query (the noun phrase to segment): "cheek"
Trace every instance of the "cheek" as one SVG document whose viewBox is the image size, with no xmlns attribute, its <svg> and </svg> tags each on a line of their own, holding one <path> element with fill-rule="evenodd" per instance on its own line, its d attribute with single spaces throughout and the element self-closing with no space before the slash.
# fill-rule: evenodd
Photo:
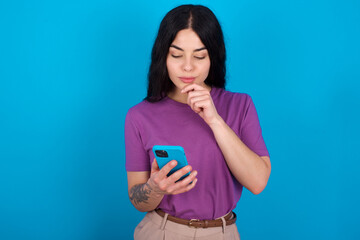
<svg viewBox="0 0 360 240">
<path fill-rule="evenodd" d="M 205 64 L 204 63 L 201 67 L 201 70 L 202 74 L 207 75 L 208 75 L 210 68 L 210 62 L 209 62 Z"/>
<path fill-rule="evenodd" d="M 172 75 L 173 71 L 173 69 L 171 63 L 170 64 L 168 60 L 166 64 L 167 70 L 169 75 Z"/>
<path fill-rule="evenodd" d="M 166 64 L 168 72 L 169 72 L 169 74 L 173 73 L 175 68 L 175 65 L 172 61 L 168 60 L 167 60 Z"/>
<path fill-rule="evenodd" d="M 171 80 L 171 81 L 175 81 L 177 74 L 178 76 L 178 71 L 176 65 L 177 64 L 175 64 L 170 61 L 168 61 L 167 64 L 167 69 L 168 75 Z"/>
</svg>

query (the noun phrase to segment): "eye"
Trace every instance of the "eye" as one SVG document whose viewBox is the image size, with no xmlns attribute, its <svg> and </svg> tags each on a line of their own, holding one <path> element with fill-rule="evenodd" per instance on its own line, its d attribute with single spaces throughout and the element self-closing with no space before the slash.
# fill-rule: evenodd
<svg viewBox="0 0 360 240">
<path fill-rule="evenodd" d="M 198 56 L 194 56 L 195 58 L 200 60 L 205 59 L 205 56 L 202 57 Z"/>
<path fill-rule="evenodd" d="M 176 55 L 172 54 L 170 55 L 174 58 L 179 58 L 183 56 L 181 55 Z"/>
</svg>

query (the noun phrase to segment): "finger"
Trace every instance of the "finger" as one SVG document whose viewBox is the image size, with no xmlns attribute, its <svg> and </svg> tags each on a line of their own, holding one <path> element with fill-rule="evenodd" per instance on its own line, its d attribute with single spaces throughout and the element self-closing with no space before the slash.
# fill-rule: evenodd
<svg viewBox="0 0 360 240">
<path fill-rule="evenodd" d="M 159 179 L 163 179 L 166 178 L 168 173 L 177 165 L 177 161 L 176 160 L 172 160 L 169 162 L 161 168 L 158 174 Z"/>
<path fill-rule="evenodd" d="M 198 113 L 202 112 L 203 109 L 195 106 L 191 106 L 192 109 L 195 113 L 200 114 Z"/>
<path fill-rule="evenodd" d="M 188 99 L 188 104 L 193 110 L 195 106 L 195 103 L 202 101 L 208 101 L 210 100 L 208 95 L 201 95 L 203 96 L 194 97 L 190 99 Z"/>
<path fill-rule="evenodd" d="M 160 170 L 158 164 L 156 160 L 156 158 L 154 158 L 154 160 L 152 164 L 151 171 L 152 172 L 156 172 Z"/>
<path fill-rule="evenodd" d="M 189 91 L 198 90 L 204 90 L 205 88 L 199 85 L 194 83 L 195 84 L 191 84 L 186 86 L 182 89 L 181 93 L 188 93 Z"/>
<path fill-rule="evenodd" d="M 209 91 L 205 89 L 206 90 L 196 90 L 188 92 L 188 97 L 191 97 L 189 98 L 193 97 L 205 95 L 210 95 L 210 92 Z"/>
<path fill-rule="evenodd" d="M 207 90 L 204 90 L 200 91 L 193 91 L 188 93 L 187 102 L 187 103 L 190 107 L 192 102 L 193 104 L 193 102 L 207 99 L 211 99 L 210 92 L 207 91 Z"/>
<path fill-rule="evenodd" d="M 168 178 L 169 183 L 173 183 L 180 179 L 183 176 L 188 173 L 192 170 L 192 167 L 189 165 L 186 166 L 178 170 L 170 176 Z"/>
<path fill-rule="evenodd" d="M 201 113 L 204 109 L 208 108 L 209 104 L 208 105 L 208 100 L 203 101 L 205 100 L 201 101 L 199 101 L 194 103 L 194 104 L 191 105 L 192 110 L 197 113 Z"/>
<path fill-rule="evenodd" d="M 195 187 L 198 180 L 197 178 L 195 179 L 194 179 L 192 183 L 183 188 L 177 190 L 172 193 L 174 195 L 190 191 L 192 189 Z"/>
<path fill-rule="evenodd" d="M 198 108 L 199 109 L 205 109 L 209 107 L 209 101 L 207 100 L 201 100 L 203 101 L 198 101 L 194 103 L 194 109 Z"/>
<path fill-rule="evenodd" d="M 189 104 L 189 101 L 195 98 L 202 97 L 206 97 L 210 98 L 211 97 L 209 93 L 205 91 L 201 91 L 197 92 L 193 91 L 194 92 L 189 92 L 187 99 L 187 103 Z"/>
<path fill-rule="evenodd" d="M 180 181 L 172 185 L 168 188 L 168 190 L 170 193 L 186 187 L 195 180 L 195 179 L 197 175 L 197 171 L 192 171 L 190 174 Z"/>
</svg>

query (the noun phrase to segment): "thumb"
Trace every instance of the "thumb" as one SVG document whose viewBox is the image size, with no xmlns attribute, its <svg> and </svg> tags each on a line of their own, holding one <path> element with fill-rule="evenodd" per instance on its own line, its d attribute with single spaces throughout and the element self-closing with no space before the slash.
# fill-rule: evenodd
<svg viewBox="0 0 360 240">
<path fill-rule="evenodd" d="M 160 170 L 158 164 L 156 160 L 156 158 L 154 158 L 154 160 L 152 164 L 151 171 L 152 172 L 158 172 Z"/>
</svg>

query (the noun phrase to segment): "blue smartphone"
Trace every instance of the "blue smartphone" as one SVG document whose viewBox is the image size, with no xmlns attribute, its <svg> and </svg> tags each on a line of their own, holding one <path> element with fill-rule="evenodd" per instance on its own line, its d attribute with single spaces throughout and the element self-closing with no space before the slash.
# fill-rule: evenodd
<svg viewBox="0 0 360 240">
<path fill-rule="evenodd" d="M 152 149 L 160 169 L 170 161 L 175 159 L 178 163 L 168 174 L 167 176 L 169 176 L 178 170 L 188 165 L 184 150 L 181 146 L 156 145 L 155 144 Z M 183 176 L 178 180 L 176 182 L 180 181 L 186 177 L 191 173 L 189 172 Z"/>
</svg>

